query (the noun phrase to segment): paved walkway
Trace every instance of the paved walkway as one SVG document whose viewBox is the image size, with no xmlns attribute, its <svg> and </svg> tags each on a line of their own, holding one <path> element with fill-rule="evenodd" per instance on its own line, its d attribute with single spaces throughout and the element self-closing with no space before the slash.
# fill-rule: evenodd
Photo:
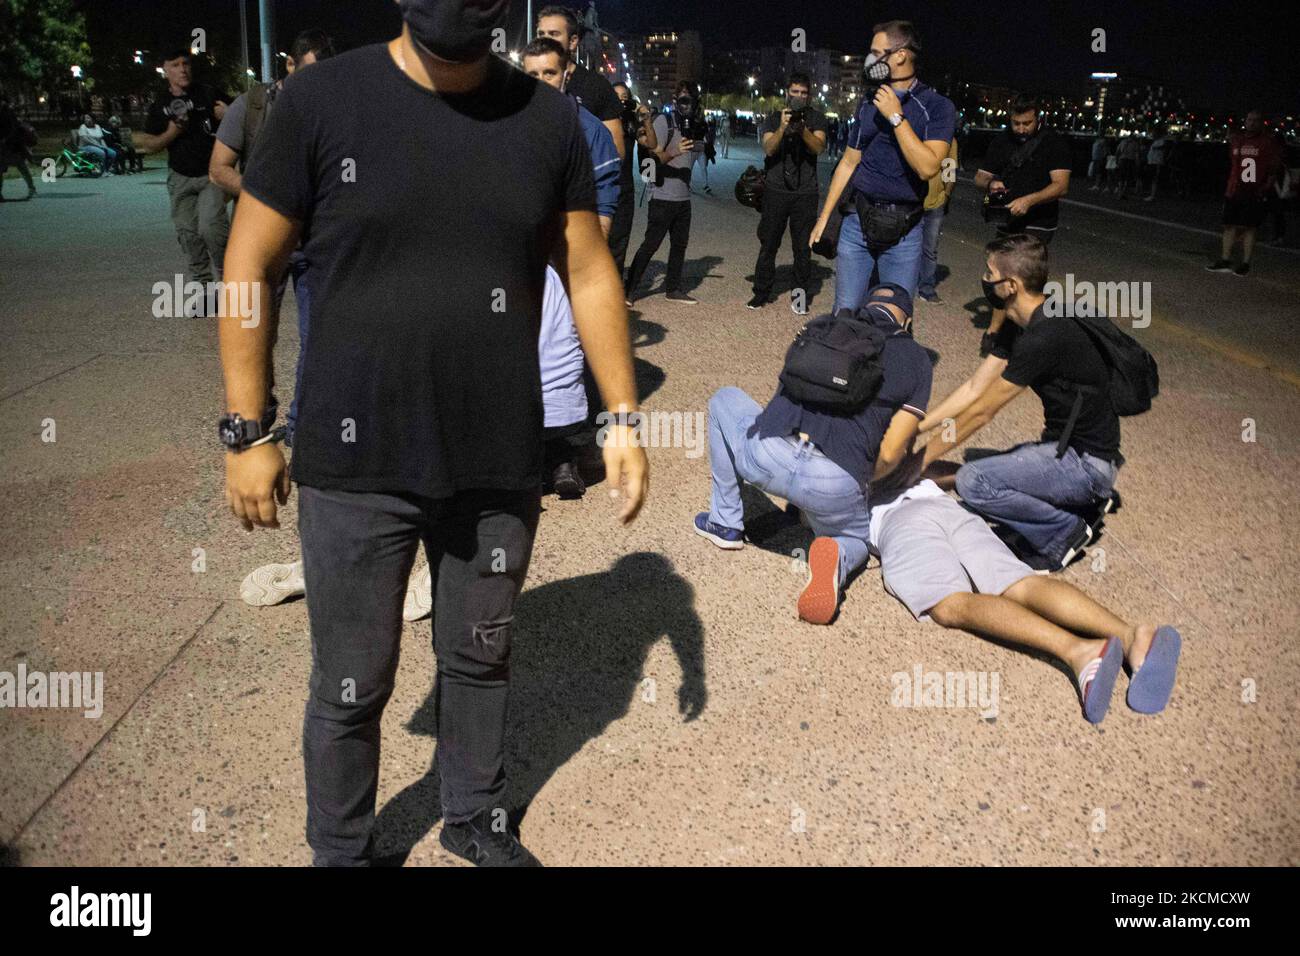
<svg viewBox="0 0 1300 956">
<path fill-rule="evenodd" d="M 580 502 L 548 501 L 518 619 L 509 768 L 527 842 L 547 863 L 767 864 L 1300 864 L 1296 711 L 1300 669 L 1295 551 L 1300 480 L 1296 254 L 1261 247 L 1251 279 L 1203 272 L 1216 240 L 1206 235 L 1071 205 L 1052 253 L 1058 276 L 1152 284 L 1153 323 L 1136 333 L 1160 358 L 1163 391 L 1152 414 L 1125 422 L 1124 506 L 1093 553 L 1065 576 L 1128 618 L 1178 624 L 1186 641 L 1179 686 L 1165 715 L 1143 718 L 1117 703 L 1099 730 L 1082 721 L 1070 677 L 1046 662 L 965 634 L 917 624 L 881 587 L 874 567 L 853 583 L 838 623 L 826 629 L 799 624 L 793 612 L 808 535 L 759 494 L 751 496 L 753 547 L 721 554 L 690 532 L 691 516 L 707 504 L 708 459 L 681 447 L 652 450 L 653 497 L 638 524 L 621 530 L 602 487 Z M 152 317 L 153 285 L 181 269 L 161 174 L 47 185 L 36 202 L 0 206 L 0 497 L 0 671 L 104 671 L 104 715 L 38 710 L 0 710 L 0 843 L 25 864 L 305 864 L 300 736 L 309 642 L 304 603 L 255 610 L 240 603 L 237 584 L 251 567 L 297 554 L 293 531 L 243 533 L 225 510 L 213 422 L 222 405 L 213 326 L 205 321 Z M 633 314 L 648 410 L 701 414 L 716 387 L 734 383 L 765 400 L 798 320 L 780 302 L 757 314 L 746 310 L 758 217 L 730 196 L 744 158 L 714 167 L 715 196 L 697 198 L 688 272 L 701 305 L 687 309 L 651 295 Z M 438 845 L 430 694 L 433 663 L 427 621 L 408 627 L 396 693 L 385 715 L 379 847 L 416 865 L 449 863 Z M 942 250 L 945 305 L 920 307 L 917 339 L 938 353 L 936 396 L 955 386 L 975 364 L 982 242 L 974 189 L 959 187 Z M 1000 699 L 995 721 L 970 708 L 893 707 L 894 676 L 921 671 L 997 673 Z M 1035 435 L 1040 415 L 1028 397 L 1015 404 L 974 444 L 998 446 Z M 296 326 L 285 316 L 276 378 L 291 382 Z M 834 274 L 822 263 L 816 307 L 830 304 Z M 704 707 L 697 720 L 683 721 L 678 701 Z"/>
</svg>

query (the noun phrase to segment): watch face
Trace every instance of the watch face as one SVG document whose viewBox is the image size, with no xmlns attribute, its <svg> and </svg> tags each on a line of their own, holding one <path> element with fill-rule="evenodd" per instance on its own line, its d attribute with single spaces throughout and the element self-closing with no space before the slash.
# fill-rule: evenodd
<svg viewBox="0 0 1300 956">
<path fill-rule="evenodd" d="M 242 421 L 236 417 L 226 417 L 219 421 L 218 429 L 221 442 L 228 447 L 238 447 L 242 442 L 243 436 Z"/>
</svg>

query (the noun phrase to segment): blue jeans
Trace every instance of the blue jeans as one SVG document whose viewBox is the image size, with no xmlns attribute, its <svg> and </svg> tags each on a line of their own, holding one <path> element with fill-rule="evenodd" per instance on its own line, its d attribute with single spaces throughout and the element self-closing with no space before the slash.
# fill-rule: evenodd
<svg viewBox="0 0 1300 956">
<path fill-rule="evenodd" d="M 79 154 L 97 161 L 103 164 L 103 170 L 107 173 L 112 172 L 117 156 L 117 152 L 110 148 L 91 145 L 84 145 L 79 148 Z"/>
<path fill-rule="evenodd" d="M 854 311 L 862 304 L 874 270 L 878 270 L 880 282 L 894 282 L 906 288 L 912 296 L 916 295 L 922 255 L 922 222 L 918 222 L 898 243 L 882 251 L 879 256 L 873 256 L 863 239 L 858 214 L 854 212 L 844 217 L 837 248 L 836 282 L 834 312 L 846 308 Z"/>
<path fill-rule="evenodd" d="M 740 530 L 744 525 L 741 480 L 794 504 L 805 514 L 815 534 L 834 538 L 840 549 L 840 582 L 868 559 L 869 519 L 865 494 L 859 481 L 812 446 L 794 436 L 761 438 L 749 432 L 762 408 L 740 388 L 724 387 L 714 394 L 709 404 L 709 449 L 712 487 L 709 519 L 717 525 Z"/>
<path fill-rule="evenodd" d="M 936 293 L 937 253 L 945 215 L 943 205 L 924 213 L 921 223 L 922 235 L 922 253 L 917 292 L 924 297 L 932 296 Z"/>
<path fill-rule="evenodd" d="M 965 463 L 956 474 L 956 487 L 964 502 L 975 511 L 1016 531 L 1040 554 L 1054 561 L 1061 560 L 1082 519 L 1080 513 L 1111 493 L 1119 465 L 1070 448 L 1057 460 L 1055 442 L 1025 443 L 1005 453 Z"/>
</svg>

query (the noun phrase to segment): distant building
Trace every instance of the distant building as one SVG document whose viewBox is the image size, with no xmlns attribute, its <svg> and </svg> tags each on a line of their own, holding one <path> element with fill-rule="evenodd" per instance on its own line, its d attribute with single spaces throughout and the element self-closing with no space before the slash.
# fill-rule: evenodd
<svg viewBox="0 0 1300 956">
<path fill-rule="evenodd" d="M 623 47 L 619 54 L 619 66 L 625 55 L 627 72 L 633 81 L 633 87 L 639 99 L 655 104 L 663 104 L 670 101 L 676 85 L 683 80 L 698 83 L 703 79 L 704 68 L 703 47 L 699 34 L 695 30 L 669 33 L 658 33 L 643 37 L 625 37 L 622 41 Z"/>
</svg>

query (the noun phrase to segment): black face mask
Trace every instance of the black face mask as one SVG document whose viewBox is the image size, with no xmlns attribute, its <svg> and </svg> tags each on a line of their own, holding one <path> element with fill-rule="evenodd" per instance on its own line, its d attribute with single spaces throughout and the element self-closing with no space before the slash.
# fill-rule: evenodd
<svg viewBox="0 0 1300 956">
<path fill-rule="evenodd" d="M 400 11 L 416 43 L 432 55 L 444 60 L 463 63 L 477 60 L 488 54 L 495 29 L 504 27 L 512 0 L 482 0 L 477 4 L 463 0 L 400 0 Z"/>
<path fill-rule="evenodd" d="M 996 286 L 1007 280 L 1005 278 L 994 282 L 986 280 L 981 280 L 984 295 L 986 299 L 993 308 L 998 310 L 1005 309 L 1007 302 L 1006 297 L 999 296 L 996 291 Z"/>
<path fill-rule="evenodd" d="M 693 101 L 691 97 L 680 97 L 675 101 L 678 111 L 684 113 L 689 113 L 691 110 L 693 105 Z"/>
<path fill-rule="evenodd" d="M 1012 133 L 1013 140 L 1018 144 L 1023 144 L 1027 142 L 1037 134 L 1038 130 L 1036 129 L 1031 133 Z"/>
<path fill-rule="evenodd" d="M 787 96 L 787 108 L 793 111 L 805 110 L 808 105 L 809 96 Z"/>
</svg>

